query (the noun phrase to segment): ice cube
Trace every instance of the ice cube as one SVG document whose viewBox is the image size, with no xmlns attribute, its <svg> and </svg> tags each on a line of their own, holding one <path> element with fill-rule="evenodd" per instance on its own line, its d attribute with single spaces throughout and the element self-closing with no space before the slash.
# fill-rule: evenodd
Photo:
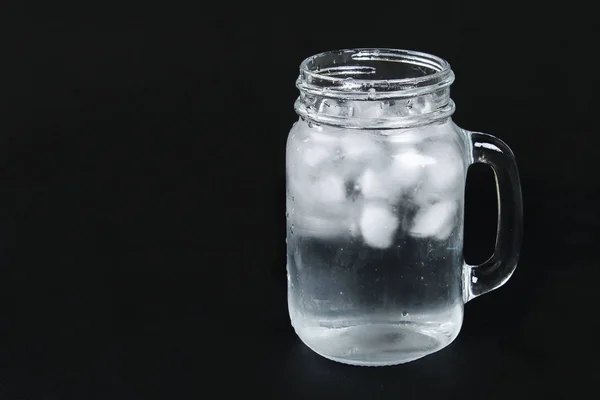
<svg viewBox="0 0 600 400">
<path fill-rule="evenodd" d="M 457 149 L 452 145 L 445 143 L 436 143 L 425 150 L 426 154 L 436 161 L 427 167 L 427 173 L 425 183 L 428 191 L 442 193 L 448 192 L 458 187 L 461 183 L 463 172 L 463 164 Z"/>
<path fill-rule="evenodd" d="M 318 201 L 327 205 L 333 205 L 344 202 L 346 195 L 346 189 L 344 180 L 339 176 L 333 174 L 329 174 L 318 179 L 312 186 L 311 190 L 313 195 Z"/>
<path fill-rule="evenodd" d="M 453 134 L 453 127 L 452 123 L 446 122 L 444 123 L 436 123 L 428 125 L 406 128 L 384 130 L 380 133 L 386 136 L 386 140 L 391 146 L 414 145 L 419 145 L 427 140 L 431 141 L 434 140 L 442 140 L 446 137 Z"/>
<path fill-rule="evenodd" d="M 384 114 L 387 116 L 400 117 L 404 117 L 410 115 L 410 109 L 412 106 L 410 102 L 406 100 L 391 100 L 388 104 L 384 109 Z"/>
<path fill-rule="evenodd" d="M 359 222 L 360 227 L 363 239 L 369 246 L 382 249 L 389 247 L 393 241 L 393 236 L 399 224 L 399 220 L 393 213 L 389 207 L 383 204 L 375 203 L 367 203 L 364 207 Z"/>
<path fill-rule="evenodd" d="M 287 182 L 288 190 L 288 197 L 293 198 L 293 201 L 300 213 L 311 215 L 321 214 L 328 215 L 342 215 L 347 212 L 346 208 L 350 202 L 346 200 L 346 186 L 342 176 L 329 172 L 316 179 L 312 177 L 304 175 L 299 177 L 292 174 L 288 174 Z"/>
<path fill-rule="evenodd" d="M 323 130 L 317 130 L 310 132 L 310 140 L 316 143 L 328 145 L 333 146 L 337 145 L 339 141 L 339 137 L 335 129 L 325 129 Z"/>
<path fill-rule="evenodd" d="M 408 148 L 394 155 L 390 168 L 390 174 L 395 185 L 405 190 L 417 185 L 417 184 L 421 178 L 426 166 L 433 164 L 435 161 L 432 157 L 419 153 L 415 148 Z"/>
<path fill-rule="evenodd" d="M 309 121 L 303 121 L 301 127 L 301 143 L 306 143 L 307 142 L 314 145 L 320 144 L 318 145 L 336 146 L 339 141 L 341 130 L 340 128 L 335 127 L 323 124 L 319 124 Z"/>
<path fill-rule="evenodd" d="M 412 199 L 417 207 L 427 208 L 447 198 L 449 195 L 441 195 L 435 192 L 431 192 L 425 187 L 421 187 L 414 192 Z"/>
<path fill-rule="evenodd" d="M 319 238 L 331 238 L 339 236 L 346 235 L 348 232 L 346 221 L 338 218 L 329 218 L 318 215 L 296 215 L 290 219 L 290 229 L 294 232 L 307 236 Z"/>
<path fill-rule="evenodd" d="M 354 104 L 354 117 L 367 119 L 374 118 L 379 118 L 384 115 L 384 111 L 381 102 L 369 101 L 355 101 Z"/>
<path fill-rule="evenodd" d="M 335 132 L 335 128 L 325 128 L 315 125 L 311 127 L 305 126 L 298 132 L 293 139 L 288 141 L 286 153 L 286 161 L 288 172 L 304 180 L 322 170 L 331 169 L 334 160 L 338 157 L 339 149 L 339 137 Z"/>
<path fill-rule="evenodd" d="M 290 190 L 288 194 L 287 210 L 289 210 L 289 219 L 293 226 L 292 229 L 297 229 L 302 235 L 324 238 L 328 238 L 350 234 L 350 215 L 353 206 L 350 201 L 346 201 L 346 189 L 342 178 L 334 174 L 327 174 L 315 181 L 309 180 L 290 180 Z"/>
<path fill-rule="evenodd" d="M 302 159 L 305 164 L 309 166 L 314 167 L 318 165 L 326 160 L 331 157 L 331 149 L 323 146 L 308 146 L 302 150 Z"/>
<path fill-rule="evenodd" d="M 436 233 L 435 238 L 438 240 L 442 241 L 448 238 L 454 228 L 454 224 L 452 223 L 452 219 L 447 223 Z"/>
<path fill-rule="evenodd" d="M 453 229 L 453 219 L 457 210 L 457 203 L 451 200 L 447 200 L 432 205 L 428 207 L 422 207 L 417 213 L 413 221 L 413 224 L 409 232 L 413 237 L 434 237 L 439 240 L 443 240 L 447 238 Z"/>
<path fill-rule="evenodd" d="M 357 181 L 360 191 L 365 198 L 370 199 L 381 199 L 393 201 L 399 194 L 401 189 L 390 177 L 388 169 L 375 169 L 367 167 Z"/>
<path fill-rule="evenodd" d="M 318 108 L 319 113 L 326 115 L 345 117 L 352 117 L 354 114 L 354 104 L 351 102 L 341 101 L 337 101 L 334 99 L 328 98 L 321 101 L 321 102 Z"/>
<path fill-rule="evenodd" d="M 401 193 L 417 185 L 421 178 L 425 167 L 434 162 L 430 157 L 419 153 L 414 149 L 408 148 L 393 156 L 390 165 L 380 168 L 367 167 L 359 178 L 358 182 L 361 191 L 364 196 L 369 199 L 386 199 L 393 202 L 399 197 Z"/>
<path fill-rule="evenodd" d="M 421 115 L 429 113 L 433 111 L 434 107 L 434 100 L 432 95 L 425 95 L 417 97 L 416 99 L 411 99 L 408 108 L 407 106 L 409 115 Z"/>
<path fill-rule="evenodd" d="M 317 131 L 313 132 L 307 127 L 296 130 L 294 136 L 288 140 L 286 152 L 286 161 L 289 168 L 294 168 L 299 174 L 307 174 L 307 166 L 309 170 L 330 159 L 333 158 L 335 150 L 335 141 L 329 136 Z M 313 139 L 315 134 L 323 136 L 320 140 Z"/>
<path fill-rule="evenodd" d="M 348 230 L 351 236 L 354 237 L 358 237 L 360 234 L 360 227 L 356 220 L 354 220 L 348 224 Z"/>
<path fill-rule="evenodd" d="M 345 158 L 352 160 L 364 160 L 376 158 L 381 154 L 383 150 L 380 144 L 368 133 L 360 133 L 346 132 L 341 137 L 340 142 L 342 153 Z"/>
</svg>

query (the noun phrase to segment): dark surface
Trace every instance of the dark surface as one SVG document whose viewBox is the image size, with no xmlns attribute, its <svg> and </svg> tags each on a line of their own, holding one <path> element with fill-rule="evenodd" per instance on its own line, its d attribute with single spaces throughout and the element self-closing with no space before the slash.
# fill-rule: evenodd
<svg viewBox="0 0 600 400">
<path fill-rule="evenodd" d="M 491 8 L 421 5 L 408 22 L 401 18 L 408 10 L 387 10 L 399 23 L 378 23 L 368 18 L 352 24 L 329 18 L 327 24 L 271 9 L 273 17 L 234 7 L 232 15 L 171 9 L 61 9 L 51 4 L 5 12 L 0 126 L 0 399 L 108 399 L 213 397 L 206 389 L 215 387 L 219 397 L 232 392 L 282 398 L 336 397 L 343 398 L 528 398 L 536 394 L 574 398 L 594 384 L 598 352 L 598 201 L 600 182 L 592 171 L 597 162 L 598 75 L 586 55 L 593 49 L 597 30 L 585 11 L 570 4 L 559 10 Z M 288 321 L 285 295 L 284 149 L 287 132 L 296 118 L 293 108 L 298 63 L 305 57 L 329 49 L 365 46 L 408 48 L 429 52 L 449 59 L 457 76 L 451 95 L 458 105 L 454 120 L 464 128 L 496 134 L 513 148 L 520 168 L 525 208 L 525 235 L 520 266 L 506 286 L 467 304 L 464 326 L 457 340 L 443 351 L 404 366 L 364 369 L 333 363 L 310 352 L 297 340 Z M 470 263 L 485 261 L 494 247 L 495 197 L 491 171 L 479 166 L 470 172 L 467 189 L 465 253 Z"/>
</svg>

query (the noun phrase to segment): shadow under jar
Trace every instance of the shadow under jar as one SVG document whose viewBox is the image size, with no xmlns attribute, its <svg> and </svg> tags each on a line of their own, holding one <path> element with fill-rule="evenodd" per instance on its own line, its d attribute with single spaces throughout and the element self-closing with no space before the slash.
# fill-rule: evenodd
<svg viewBox="0 0 600 400">
<path fill-rule="evenodd" d="M 289 133 L 286 151 L 286 198 L 288 303 L 292 326 L 305 345 L 324 357 L 348 364 L 374 366 L 393 365 L 414 360 L 442 349 L 456 338 L 462 325 L 464 304 L 471 299 L 502 285 L 515 270 L 521 240 L 522 204 L 517 168 L 512 152 L 501 140 L 489 135 L 466 131 L 456 126 L 450 118 L 455 108 L 449 94 L 454 75 L 447 62 L 435 56 L 412 51 L 385 49 L 352 49 L 322 53 L 306 59 L 301 65 L 297 86 L 301 93 L 294 107 L 300 117 Z M 499 221 L 495 253 L 485 264 L 468 266 L 463 260 L 463 218 L 464 192 L 467 169 L 474 162 L 488 163 L 493 169 L 498 183 Z"/>
</svg>

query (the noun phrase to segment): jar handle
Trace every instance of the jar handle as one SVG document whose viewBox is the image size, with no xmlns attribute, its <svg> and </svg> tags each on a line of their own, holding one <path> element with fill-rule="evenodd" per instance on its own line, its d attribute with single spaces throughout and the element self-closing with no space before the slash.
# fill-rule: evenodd
<svg viewBox="0 0 600 400">
<path fill-rule="evenodd" d="M 494 254 L 486 261 L 474 266 L 464 263 L 464 298 L 465 302 L 502 286 L 511 276 L 517 266 L 523 233 L 523 209 L 521 189 L 517 165 L 513 152 L 503 141 L 491 135 L 477 132 L 467 132 L 470 138 L 473 163 L 481 163 L 489 165 L 493 170 L 495 176 L 498 200 L 498 222 Z"/>
</svg>

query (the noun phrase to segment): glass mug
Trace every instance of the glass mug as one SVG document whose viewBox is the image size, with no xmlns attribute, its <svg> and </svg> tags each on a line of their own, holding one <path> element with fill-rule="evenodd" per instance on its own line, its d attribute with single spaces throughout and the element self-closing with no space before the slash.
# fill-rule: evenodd
<svg viewBox="0 0 600 400">
<path fill-rule="evenodd" d="M 286 202 L 288 305 L 291 322 L 298 336 L 312 350 L 329 359 L 353 365 L 380 366 L 409 362 L 442 349 L 456 338 L 462 326 L 464 303 L 504 284 L 516 268 L 522 236 L 522 199 L 517 167 L 513 154 L 505 143 L 490 135 L 467 131 L 456 126 L 451 119 L 455 106 L 448 93 L 455 76 L 445 60 L 425 53 L 390 49 L 351 49 L 321 53 L 302 61 L 297 83 L 300 93 L 294 107 L 300 118 L 292 127 L 286 144 Z M 467 265 L 463 258 L 463 218 L 464 192 L 467 169 L 471 163 L 487 163 L 495 172 L 499 201 L 499 219 L 495 251 L 492 257 L 480 266 Z"/>
</svg>

